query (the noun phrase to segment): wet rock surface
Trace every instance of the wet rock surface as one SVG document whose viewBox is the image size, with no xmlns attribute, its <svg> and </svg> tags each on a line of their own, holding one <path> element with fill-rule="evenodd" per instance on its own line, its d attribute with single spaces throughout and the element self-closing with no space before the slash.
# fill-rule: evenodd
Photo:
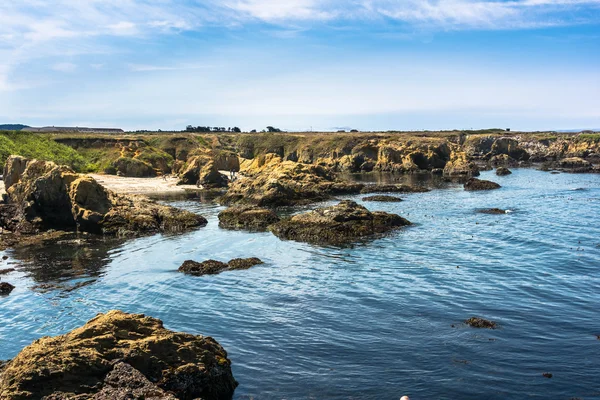
<svg viewBox="0 0 600 400">
<path fill-rule="evenodd" d="M 374 195 L 376 196 L 371 196 L 365 197 L 362 199 L 363 201 L 382 202 L 400 202 L 404 201 L 401 198 L 393 196 L 381 195 Z"/>
<path fill-rule="evenodd" d="M 496 329 L 497 327 L 497 323 L 493 321 L 477 317 L 472 317 L 467 320 L 464 322 L 468 325 L 474 328 L 492 329 Z"/>
<path fill-rule="evenodd" d="M 119 311 L 111 311 L 105 314 L 100 314 L 83 326 L 64 335 L 39 339 L 24 349 L 6 365 L 0 376 L 0 398 L 8 400 L 38 399 L 55 394 L 57 399 L 75 398 L 79 395 L 93 395 L 114 389 L 122 378 L 124 386 L 128 381 L 143 385 L 137 389 L 148 387 L 146 380 L 179 399 L 222 399 L 231 397 L 237 384 L 231 372 L 230 362 L 224 349 L 213 338 L 169 331 L 163 327 L 162 321 L 139 314 L 129 314 Z M 125 366 L 119 366 L 115 372 L 115 364 L 119 361 L 128 364 L 147 379 L 143 381 L 138 374 Z M 122 377 L 118 372 L 126 372 Z"/>
<path fill-rule="evenodd" d="M 240 229 L 254 231 L 262 231 L 266 230 L 268 226 L 279 221 L 280 219 L 274 211 L 269 209 L 253 206 L 235 206 L 220 212 L 218 216 L 219 220 L 219 227 L 227 229 Z"/>
<path fill-rule="evenodd" d="M 507 211 L 502 209 L 496 208 L 491 208 L 487 209 L 483 209 L 477 210 L 478 213 L 487 214 L 497 215 L 502 214 L 506 214 L 507 212 Z"/>
<path fill-rule="evenodd" d="M 398 184 L 378 184 L 374 185 L 365 185 L 360 192 L 361 194 L 380 193 L 422 193 L 430 191 L 429 189 L 423 187 Z"/>
<path fill-rule="evenodd" d="M 281 239 L 292 240 L 320 244 L 340 245 L 350 243 L 359 239 L 387 232 L 412 224 L 398 215 L 381 212 L 372 212 L 352 201 L 343 201 L 337 205 L 299 214 L 270 226 L 270 230 Z"/>
<path fill-rule="evenodd" d="M 19 234 L 34 234 L 52 229 L 65 230 L 77 230 L 85 232 L 124 235 L 164 232 L 176 232 L 204 225 L 208 222 L 203 217 L 190 212 L 159 204 L 144 197 L 120 195 L 106 189 L 91 177 L 77 174 L 67 167 L 48 162 L 33 160 L 26 160 L 26 167 L 21 174 L 9 172 L 13 176 L 11 185 L 7 185 L 6 204 L 0 205 L 0 225 L 7 230 Z M 6 169 L 10 170 L 12 164 L 22 166 L 23 158 L 18 158 L 20 162 L 14 162 L 12 155 L 7 162 Z"/>
<path fill-rule="evenodd" d="M 7 295 L 11 293 L 15 288 L 14 286 L 9 283 L 5 282 L 0 282 L 0 295 Z"/>
<path fill-rule="evenodd" d="M 13 268 L 8 268 L 6 269 L 0 269 L 0 275 L 4 275 L 15 271 L 15 269 Z"/>
<path fill-rule="evenodd" d="M 464 189 L 468 191 L 473 191 L 492 190 L 497 189 L 501 187 L 500 185 L 494 182 L 475 178 L 470 178 L 464 185 Z"/>
<path fill-rule="evenodd" d="M 504 176 L 512 174 L 512 171 L 505 167 L 498 167 L 496 171 L 496 175 L 500 176 Z"/>
<path fill-rule="evenodd" d="M 180 266 L 179 271 L 180 272 L 190 275 L 198 276 L 220 274 L 219 273 L 230 270 L 244 270 L 263 263 L 259 258 L 244 258 L 246 259 L 237 258 L 225 263 L 214 260 L 207 260 L 202 262 L 198 262 L 191 260 L 187 260 Z"/>
</svg>

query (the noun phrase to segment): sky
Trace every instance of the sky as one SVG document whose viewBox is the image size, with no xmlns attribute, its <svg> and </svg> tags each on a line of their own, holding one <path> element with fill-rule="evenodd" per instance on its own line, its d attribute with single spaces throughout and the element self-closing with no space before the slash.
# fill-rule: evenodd
<svg viewBox="0 0 600 400">
<path fill-rule="evenodd" d="M 145 129 L 180 130 L 189 125 L 218 126 L 260 130 L 270 125 L 287 130 L 413 130 L 507 128 L 521 130 L 600 129 L 600 0 L 222 0 L 8 0 L 0 2 L 0 123 L 22 123 L 34 126 L 76 126 L 115 127 L 131 130 Z"/>
</svg>

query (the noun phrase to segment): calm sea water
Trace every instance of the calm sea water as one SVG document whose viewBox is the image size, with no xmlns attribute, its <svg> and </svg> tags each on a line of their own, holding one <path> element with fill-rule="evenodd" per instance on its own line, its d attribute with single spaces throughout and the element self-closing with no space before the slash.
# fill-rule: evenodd
<svg viewBox="0 0 600 400">
<path fill-rule="evenodd" d="M 382 238 L 345 248 L 323 247 L 280 240 L 268 233 L 234 232 L 218 229 L 217 214 L 222 207 L 192 200 L 173 203 L 207 216 L 209 226 L 180 236 L 155 236 L 126 241 L 64 242 L 59 245 L 4 252 L 9 257 L 0 268 L 15 267 L 17 271 L 1 278 L 18 286 L 10 296 L 0 298 L 0 359 L 11 358 L 37 337 L 62 334 L 83 324 L 97 313 L 115 308 L 162 318 L 169 329 L 213 336 L 226 348 L 233 363 L 233 372 L 239 383 L 235 399 L 397 399 L 406 393 L 413 399 L 600 399 L 600 300 L 600 175 L 557 175 L 525 169 L 503 178 L 484 172 L 483 177 L 499 182 L 503 187 L 495 192 L 465 192 L 460 185 L 428 182 L 439 189 L 428 193 L 403 195 L 403 203 L 365 203 L 369 209 L 399 213 L 416 225 Z M 267 263 L 246 271 L 226 272 L 217 276 L 189 277 L 175 271 L 184 260 L 228 259 L 257 256 Z M 461 323 L 472 315 L 496 320 L 501 327 L 496 330 L 476 330 Z M 498 207 L 515 211 L 505 215 L 485 215 L 474 212 L 479 208 Z M 554 374 L 550 380 L 541 375 L 546 372 Z M 361 196 L 344 197 L 360 200 Z"/>
</svg>

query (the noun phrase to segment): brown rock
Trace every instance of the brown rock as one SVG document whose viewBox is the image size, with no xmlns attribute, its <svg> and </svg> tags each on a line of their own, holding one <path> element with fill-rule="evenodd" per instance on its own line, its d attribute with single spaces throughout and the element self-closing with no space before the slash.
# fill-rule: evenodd
<svg viewBox="0 0 600 400">
<path fill-rule="evenodd" d="M 482 209 L 477 211 L 478 213 L 487 214 L 506 214 L 506 210 L 501 209 L 497 208 L 491 208 L 489 209 Z"/>
<path fill-rule="evenodd" d="M 280 219 L 275 212 L 269 209 L 252 206 L 235 206 L 220 212 L 218 216 L 219 220 L 219 227 L 227 229 L 243 229 L 255 231 L 262 231 L 266 230 L 268 226 L 279 221 Z"/>
<path fill-rule="evenodd" d="M 9 294 L 13 291 L 15 287 L 12 285 L 6 282 L 0 282 L 0 295 L 7 295 Z"/>
<path fill-rule="evenodd" d="M 381 195 L 376 195 L 374 196 L 365 197 L 361 200 L 365 201 L 382 202 L 400 202 L 404 201 L 401 198 L 393 196 Z"/>
<path fill-rule="evenodd" d="M 0 275 L 4 275 L 15 271 L 15 269 L 13 268 L 9 268 L 7 269 L 0 269 Z"/>
<path fill-rule="evenodd" d="M 371 185 L 365 185 L 363 189 L 359 192 L 363 194 L 376 193 L 419 193 L 428 192 L 429 189 L 421 187 L 405 185 L 399 184 L 400 185 L 390 184 L 375 184 Z"/>
<path fill-rule="evenodd" d="M 465 321 L 466 324 L 470 326 L 475 328 L 496 329 L 497 327 L 497 323 L 493 321 L 488 320 L 481 318 L 476 317 L 472 317 Z"/>
<path fill-rule="evenodd" d="M 140 380 L 140 376 L 123 365 L 115 370 L 114 364 L 117 360 L 128 364 L 163 391 L 172 393 L 176 398 L 185 399 L 201 398 L 218 400 L 231 397 L 237 384 L 231 373 L 230 362 L 224 349 L 213 338 L 173 332 L 164 328 L 162 321 L 139 314 L 129 314 L 118 311 L 111 311 L 105 314 L 100 314 L 82 327 L 60 336 L 39 339 L 21 351 L 5 368 L 0 376 L 0 398 L 7 400 L 39 399 L 57 393 L 64 396 L 55 398 L 76 399 L 78 395 L 93 395 L 103 391 L 103 382 L 113 389 L 120 379 L 119 372 L 127 372 L 123 383 L 136 381 L 147 386 L 147 382 Z M 143 386 L 129 389 L 145 390 Z"/>
<path fill-rule="evenodd" d="M 500 188 L 501 186 L 497 183 L 485 180 L 481 180 L 476 178 L 470 178 L 464 185 L 464 189 L 469 191 L 491 190 Z"/>
<path fill-rule="evenodd" d="M 512 173 L 508 168 L 504 167 L 498 167 L 496 171 L 496 175 L 500 176 L 504 176 L 512 174 Z"/>
<path fill-rule="evenodd" d="M 218 274 L 218 273 L 222 272 L 228 268 L 228 265 L 222 262 L 214 260 L 209 260 L 202 262 L 198 262 L 191 260 L 187 260 L 180 266 L 179 271 L 190 275 L 198 276 Z"/>
<path fill-rule="evenodd" d="M 361 238 L 366 237 L 396 229 L 411 224 L 409 221 L 395 214 L 390 214 L 382 212 L 372 212 L 352 201 L 343 201 L 337 205 L 320 209 L 297 215 L 270 226 L 270 230 L 277 236 L 282 239 L 301 241 L 310 243 L 339 245 L 349 243 Z"/>
<path fill-rule="evenodd" d="M 263 261 L 255 257 L 251 258 L 249 258 L 243 259 L 239 258 L 235 259 L 229 261 L 228 265 L 230 270 L 245 270 L 257 265 L 263 264 Z"/>
</svg>

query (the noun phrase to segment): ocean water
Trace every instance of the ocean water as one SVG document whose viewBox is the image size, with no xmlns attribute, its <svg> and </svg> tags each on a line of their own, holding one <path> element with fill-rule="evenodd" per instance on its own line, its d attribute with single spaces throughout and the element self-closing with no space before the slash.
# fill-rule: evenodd
<svg viewBox="0 0 600 400">
<path fill-rule="evenodd" d="M 401 203 L 362 203 L 370 209 L 399 213 L 415 225 L 382 237 L 344 248 L 319 246 L 279 240 L 271 234 L 219 230 L 217 216 L 222 207 L 191 199 L 172 203 L 205 215 L 209 226 L 183 235 L 159 235 L 131 240 L 65 241 L 59 244 L 2 253 L 9 257 L 0 266 L 18 270 L 1 278 L 17 286 L 11 295 L 0 298 L 0 360 L 14 357 L 21 349 L 40 336 L 61 334 L 83 324 L 97 313 L 116 308 L 161 318 L 169 329 L 213 336 L 227 349 L 238 386 L 234 399 L 397 399 L 406 394 L 413 399 L 600 399 L 600 302 L 600 175 L 551 174 L 530 169 L 515 169 L 513 175 L 499 178 L 488 171 L 481 176 L 501 183 L 502 189 L 488 192 L 465 192 L 459 184 L 420 182 L 437 188 L 429 193 L 405 194 Z M 257 256 L 266 263 L 246 271 L 226 272 L 216 276 L 192 277 L 176 272 L 184 260 L 228 259 Z M 489 318 L 500 324 L 496 331 L 469 328 L 462 321 L 473 316 Z M 476 210 L 493 206 L 514 211 L 504 215 L 480 215 Z M 361 202 L 361 196 L 344 196 Z M 552 372 L 551 380 L 541 375 Z"/>
</svg>

